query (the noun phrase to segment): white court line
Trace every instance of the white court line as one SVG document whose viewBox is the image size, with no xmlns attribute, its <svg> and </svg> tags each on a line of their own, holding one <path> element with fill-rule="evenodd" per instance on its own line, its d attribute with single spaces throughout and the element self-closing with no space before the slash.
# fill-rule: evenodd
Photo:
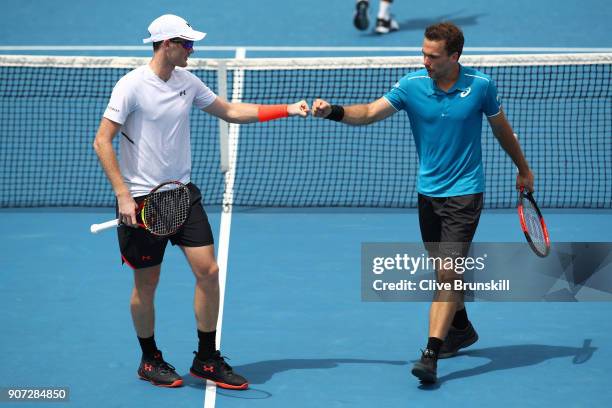
<svg viewBox="0 0 612 408">
<path fill-rule="evenodd" d="M 223 210 L 221 214 L 219 238 L 217 262 L 219 267 L 219 276 L 220 296 L 218 320 L 216 330 L 216 344 L 220 348 L 221 340 L 225 291 L 228 265 L 229 245 L 231 229 L 232 208 L 233 200 L 233 191 L 239 134 L 239 125 L 230 123 L 228 133 L 229 140 L 228 157 L 229 170 L 225 173 L 225 192 L 223 202 Z M 234 74 L 231 102 L 241 102 L 242 97 L 244 70 L 237 70 Z M 204 408 L 214 408 L 216 400 L 216 386 L 214 382 L 206 381 L 206 387 L 204 401 Z M 235 55 L 235 59 L 244 59 L 246 55 L 246 50 L 242 48 L 237 48 Z"/>
<path fill-rule="evenodd" d="M 236 53 L 240 50 L 253 51 L 298 52 L 421 52 L 421 47 L 390 47 L 367 46 L 360 47 L 352 46 L 200 46 L 196 45 L 196 50 L 209 51 L 231 51 Z M 55 45 L 0 45 L 0 51 L 151 51 L 151 46 L 111 45 L 73 45 L 69 46 Z M 605 52 L 612 52 L 612 48 L 608 47 L 464 47 L 464 52 L 517 52 L 538 53 L 557 52 L 561 53 L 576 52 Z"/>
</svg>

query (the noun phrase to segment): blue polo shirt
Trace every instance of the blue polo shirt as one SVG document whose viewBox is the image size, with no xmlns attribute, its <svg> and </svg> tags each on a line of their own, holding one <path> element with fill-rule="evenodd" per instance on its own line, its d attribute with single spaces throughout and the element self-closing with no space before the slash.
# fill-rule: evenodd
<svg viewBox="0 0 612 408">
<path fill-rule="evenodd" d="M 420 162 L 417 186 L 418 193 L 434 197 L 446 197 L 479 193 L 484 191 L 484 177 L 481 146 L 482 114 L 490 117 L 499 114 L 501 106 L 494 81 L 488 76 L 474 69 L 460 66 L 459 76 L 456 83 L 446 92 L 438 88 L 425 69 L 410 73 L 403 77 L 384 97 L 396 110 L 405 110 L 409 118 Z"/>
</svg>

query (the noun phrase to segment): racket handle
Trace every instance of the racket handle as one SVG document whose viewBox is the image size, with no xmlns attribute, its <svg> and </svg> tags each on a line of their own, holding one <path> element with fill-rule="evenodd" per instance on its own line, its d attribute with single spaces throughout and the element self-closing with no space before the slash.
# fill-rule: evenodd
<svg viewBox="0 0 612 408">
<path fill-rule="evenodd" d="M 119 226 L 119 221 L 118 219 L 114 219 L 109 221 L 98 224 L 92 224 L 90 228 L 91 233 L 95 234 L 101 231 L 115 227 Z"/>
</svg>

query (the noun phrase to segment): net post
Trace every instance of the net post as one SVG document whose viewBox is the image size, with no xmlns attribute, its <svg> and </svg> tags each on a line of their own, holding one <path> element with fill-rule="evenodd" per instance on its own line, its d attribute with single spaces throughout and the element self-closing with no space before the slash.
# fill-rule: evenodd
<svg viewBox="0 0 612 408">
<path fill-rule="evenodd" d="M 240 125 L 235 123 L 229 123 L 227 126 L 226 149 L 227 147 L 227 163 L 228 169 L 224 174 L 225 186 L 223 200 L 223 208 L 225 212 L 230 212 L 234 201 L 234 186 L 238 149 L 240 129 Z M 235 62 L 245 59 L 245 49 L 237 49 L 235 58 L 230 66 L 232 72 L 231 97 L 227 98 L 232 103 L 238 103 L 242 102 L 242 98 L 244 83 L 244 68 Z M 227 62 L 223 61 L 226 71 L 225 75 L 227 79 Z"/>
<path fill-rule="evenodd" d="M 221 119 L 219 119 L 219 135 L 220 157 L 220 169 L 222 173 L 226 173 L 229 169 L 229 146 L 228 127 L 228 123 Z M 217 90 L 218 96 L 226 100 L 227 100 L 227 65 L 225 61 L 221 60 L 220 59 L 217 70 Z"/>
</svg>

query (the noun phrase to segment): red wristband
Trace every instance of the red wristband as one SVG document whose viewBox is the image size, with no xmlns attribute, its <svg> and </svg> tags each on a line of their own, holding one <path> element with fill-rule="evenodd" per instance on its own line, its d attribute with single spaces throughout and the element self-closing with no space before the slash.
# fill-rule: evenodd
<svg viewBox="0 0 612 408">
<path fill-rule="evenodd" d="M 279 105 L 259 105 L 258 116 L 259 122 L 263 122 L 276 119 L 288 117 L 287 104 L 281 104 Z"/>
</svg>

